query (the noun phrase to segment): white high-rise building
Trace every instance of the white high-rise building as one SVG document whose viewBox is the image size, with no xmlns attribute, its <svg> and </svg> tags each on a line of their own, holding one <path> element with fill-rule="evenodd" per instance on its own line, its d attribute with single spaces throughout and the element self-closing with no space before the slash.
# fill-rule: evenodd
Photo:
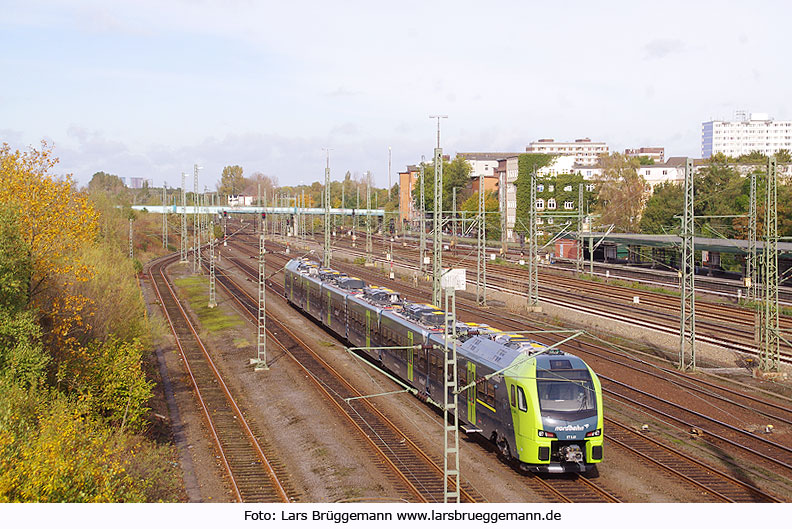
<svg viewBox="0 0 792 529">
<path fill-rule="evenodd" d="M 792 121 L 776 121 L 766 113 L 753 113 L 737 112 L 734 121 L 715 120 L 702 123 L 702 141 L 701 150 L 703 158 L 708 158 L 714 154 L 721 153 L 727 156 L 735 157 L 757 151 L 766 155 L 771 155 L 782 149 L 792 150 Z"/>
</svg>

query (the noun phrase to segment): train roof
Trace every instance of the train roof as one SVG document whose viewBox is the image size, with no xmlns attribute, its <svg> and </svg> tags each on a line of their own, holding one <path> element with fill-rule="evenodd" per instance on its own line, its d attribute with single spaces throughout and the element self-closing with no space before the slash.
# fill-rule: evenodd
<svg viewBox="0 0 792 529">
<path fill-rule="evenodd" d="M 539 354 L 531 354 L 546 347 L 545 345 L 535 342 L 529 342 L 531 347 L 527 349 L 512 348 L 507 345 L 501 344 L 486 336 L 474 336 L 458 347 L 458 351 L 470 359 L 488 367 L 494 371 L 505 369 L 511 365 L 521 356 L 535 360 L 538 369 L 554 370 L 571 369 L 586 369 L 586 364 L 579 358 L 571 354 L 553 350 Z"/>
</svg>

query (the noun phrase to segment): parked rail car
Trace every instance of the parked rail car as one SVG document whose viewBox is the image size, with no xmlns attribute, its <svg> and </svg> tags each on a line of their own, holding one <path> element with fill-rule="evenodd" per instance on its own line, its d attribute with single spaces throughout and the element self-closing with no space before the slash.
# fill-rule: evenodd
<svg viewBox="0 0 792 529">
<path fill-rule="evenodd" d="M 579 357 L 556 350 L 543 351 L 546 347 L 519 334 L 504 332 L 484 324 L 458 324 L 464 335 L 457 342 L 459 388 L 477 382 L 458 396 L 459 420 L 467 432 L 479 432 L 496 444 L 505 457 L 518 460 L 525 469 L 540 472 L 572 472 L 588 470 L 603 460 L 602 445 L 603 410 L 601 386 L 595 373 Z M 355 346 L 368 348 L 369 355 L 418 391 L 442 402 L 444 369 L 442 356 L 444 313 L 432 305 L 391 303 L 399 296 L 388 289 L 361 287 L 361 281 L 301 260 L 291 260 L 285 268 L 287 300 Z M 314 300 L 317 282 L 322 303 L 317 316 Z"/>
</svg>

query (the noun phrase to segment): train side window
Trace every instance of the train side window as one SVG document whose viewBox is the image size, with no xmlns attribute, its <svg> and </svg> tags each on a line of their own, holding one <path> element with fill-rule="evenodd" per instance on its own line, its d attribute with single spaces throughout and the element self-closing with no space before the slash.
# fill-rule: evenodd
<svg viewBox="0 0 792 529">
<path fill-rule="evenodd" d="M 510 402 L 512 407 L 516 407 L 515 387 L 512 383 L 512 385 L 510 385 Z"/>
<path fill-rule="evenodd" d="M 517 386 L 517 396 L 518 406 L 519 410 L 523 411 L 527 411 L 527 404 L 525 395 L 522 386 Z"/>
</svg>

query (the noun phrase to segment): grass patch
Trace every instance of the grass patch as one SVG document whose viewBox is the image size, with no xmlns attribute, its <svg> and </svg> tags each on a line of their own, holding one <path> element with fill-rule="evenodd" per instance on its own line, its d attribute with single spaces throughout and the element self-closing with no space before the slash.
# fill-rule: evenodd
<svg viewBox="0 0 792 529">
<path fill-rule="evenodd" d="M 212 309 L 208 308 L 208 293 L 209 287 L 207 278 L 191 276 L 177 279 L 174 282 L 180 292 L 180 296 L 187 299 L 193 311 L 198 318 L 203 329 L 210 333 L 217 332 L 243 325 L 244 321 L 239 316 L 225 314 L 220 308 L 216 307 Z"/>
<path fill-rule="evenodd" d="M 235 347 L 239 349 L 242 348 L 250 346 L 252 344 L 247 339 L 241 338 L 234 338 L 233 341 Z"/>
</svg>

